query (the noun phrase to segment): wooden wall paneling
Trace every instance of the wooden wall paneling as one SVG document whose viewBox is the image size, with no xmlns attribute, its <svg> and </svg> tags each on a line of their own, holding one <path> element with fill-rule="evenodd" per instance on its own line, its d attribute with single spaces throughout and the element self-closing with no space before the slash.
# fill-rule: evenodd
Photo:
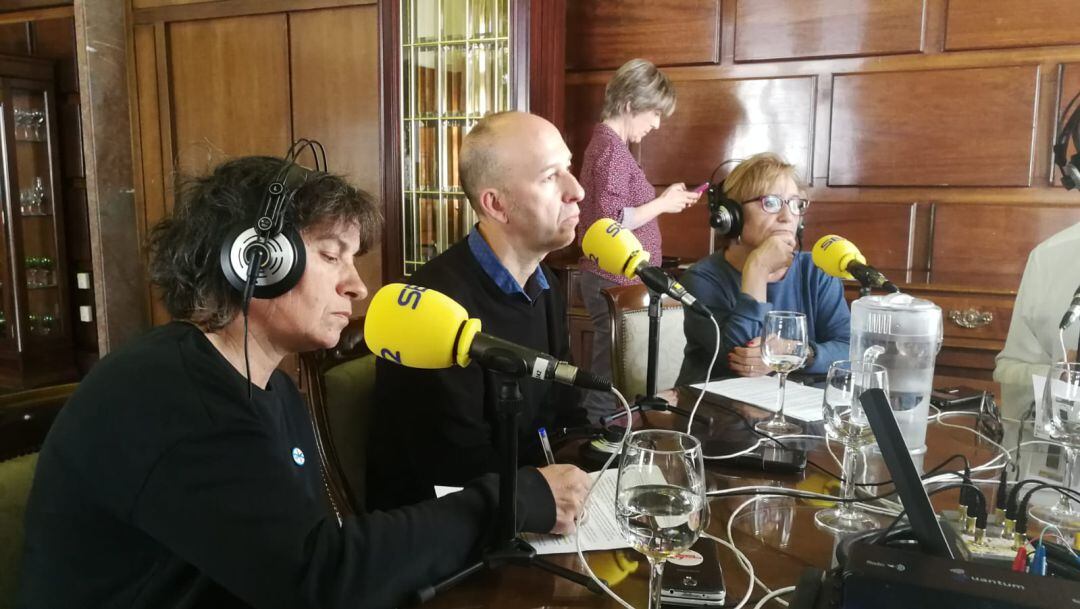
<svg viewBox="0 0 1080 609">
<path fill-rule="evenodd" d="M 136 5 L 132 12 L 132 20 L 137 24 L 168 23 L 182 21 L 268 14 L 282 14 L 290 11 L 323 9 L 349 6 L 378 4 L 378 0 L 139 0 L 134 0 Z"/>
<path fill-rule="evenodd" d="M 65 178 L 81 178 L 85 177 L 81 131 L 81 118 L 78 95 L 65 95 L 60 97 L 57 105 L 59 122 L 61 162 L 62 173 Z"/>
<path fill-rule="evenodd" d="M 932 274 L 935 278 L 959 276 L 1004 275 L 1015 277 L 1016 288 L 1025 267 L 1028 253 L 1041 241 L 1080 220 L 1080 206 L 958 205 L 936 205 L 934 222 Z"/>
<path fill-rule="evenodd" d="M 171 175 L 163 155 L 162 126 L 167 124 L 160 111 L 159 87 L 166 83 L 159 83 L 157 30 L 164 31 L 164 26 L 136 25 L 133 30 L 134 64 L 134 85 L 136 92 L 136 116 L 137 138 L 135 172 L 140 204 L 138 228 L 141 243 L 145 244 L 150 228 L 168 214 L 165 195 L 167 175 Z M 149 293 L 148 300 L 151 323 L 157 325 L 168 322 L 171 318 L 151 288 L 147 286 Z"/>
<path fill-rule="evenodd" d="M 924 13 L 927 0 L 737 0 L 734 61 L 756 61 L 821 57 L 880 55 L 918 52 L 922 50 Z"/>
<path fill-rule="evenodd" d="M 1080 62 L 1061 65 L 1059 71 L 1059 86 L 1055 111 L 1055 119 L 1053 123 L 1053 131 L 1049 138 L 1052 146 L 1068 117 L 1063 114 L 1070 101 L 1080 94 Z M 1050 170 L 1053 172 L 1052 183 L 1060 186 L 1060 173 L 1055 164 Z M 1066 154 L 1070 158 L 1074 155 L 1080 154 L 1080 150 L 1073 149 L 1070 145 Z M 1080 105 L 1080 97 L 1077 97 L 1076 102 L 1073 106 L 1074 109 Z M 1052 160 L 1056 163 L 1057 159 Z"/>
<path fill-rule="evenodd" d="M 0 54 L 25 56 L 29 56 L 31 52 L 30 46 L 29 23 L 6 23 L 0 25 Z"/>
<path fill-rule="evenodd" d="M 828 234 L 840 235 L 854 243 L 873 266 L 883 271 L 889 270 L 910 271 L 914 256 L 912 251 L 915 229 L 916 203 L 876 204 L 858 204 L 816 201 L 811 204 L 805 220 L 805 230 L 803 238 L 803 251 L 809 251 L 820 238 Z"/>
<path fill-rule="evenodd" d="M 920 272 L 921 276 L 925 277 L 924 271 L 930 271 L 931 265 L 933 229 L 935 205 L 929 203 L 921 202 L 915 204 L 914 216 L 912 222 L 913 230 L 912 234 L 910 270 Z M 910 281 L 914 280 L 911 272 L 905 280 Z"/>
<path fill-rule="evenodd" d="M 672 214 L 663 214 L 657 217 L 663 241 L 662 256 L 673 256 L 686 260 L 698 260 L 710 254 L 712 243 L 707 200 L 704 196 L 695 205 L 680 213 Z M 665 187 L 657 187 L 657 195 L 661 193 Z"/>
<path fill-rule="evenodd" d="M 402 157 L 400 128 L 402 116 L 400 27 L 391 27 L 390 24 L 400 24 L 400 3 L 386 1 L 378 3 L 379 17 L 379 39 L 381 66 L 381 122 L 380 135 L 381 151 L 382 199 L 384 207 L 386 229 L 383 238 L 383 279 L 388 282 L 395 281 L 404 275 L 402 180 L 401 162 Z"/>
<path fill-rule="evenodd" d="M 159 126 L 161 172 L 163 196 L 162 216 L 170 212 L 173 207 L 173 202 L 179 169 L 174 142 L 174 133 L 173 112 L 171 100 L 171 72 L 169 58 L 168 25 L 164 23 L 154 24 L 154 75 L 156 83 L 157 113 Z M 145 219 L 150 223 L 150 218 Z"/>
<path fill-rule="evenodd" d="M 378 35 L 378 8 L 372 5 L 289 13 L 292 88 L 294 92 L 292 114 L 293 126 L 296 136 L 317 139 L 325 146 L 330 171 L 347 176 L 350 181 L 377 197 L 380 190 L 380 129 Z M 362 278 L 372 294 L 382 283 L 382 255 L 378 245 L 356 262 Z M 363 315 L 369 302 L 354 303 L 354 313 Z"/>
<path fill-rule="evenodd" d="M 720 43 L 720 65 L 729 66 L 734 63 L 735 47 L 736 7 L 736 2 L 731 0 L 721 2 Z"/>
<path fill-rule="evenodd" d="M 529 111 L 547 119 L 561 130 L 565 119 L 566 11 L 566 0 L 549 0 L 542 2 L 530 2 L 531 13 L 529 27 L 530 59 L 529 63 L 530 79 Z"/>
<path fill-rule="evenodd" d="M 12 24 L 54 19 L 71 18 L 74 16 L 74 9 L 71 3 L 64 5 L 53 6 L 42 8 L 19 10 L 9 10 L 8 8 L 12 0 L 5 0 L 4 8 L 0 8 L 0 24 Z M 33 35 L 31 35 L 31 48 Z"/>
<path fill-rule="evenodd" d="M 208 0 L 131 0 L 132 8 L 136 10 L 166 6 L 179 6 L 204 2 Z M 222 0 L 216 0 L 219 2 Z"/>
<path fill-rule="evenodd" d="M 34 56 L 56 60 L 57 88 L 60 93 L 71 93 L 78 92 L 78 77 L 75 44 L 75 27 L 73 17 L 51 19 L 35 21 L 31 23 Z"/>
<path fill-rule="evenodd" d="M 593 69 L 616 68 L 629 59 L 641 57 L 660 65 L 706 64 L 719 62 L 720 0 L 573 0 L 567 3 L 567 68 L 572 69 Z"/>
<path fill-rule="evenodd" d="M 834 76 L 828 183 L 832 186 L 1030 186 L 1035 108 L 1038 89 L 1039 67 L 1029 65 L 967 69 L 841 74 Z"/>
<path fill-rule="evenodd" d="M 605 87 L 602 83 L 566 86 L 566 118 L 563 130 L 564 138 L 572 154 L 572 163 L 575 175 L 579 175 L 581 161 L 590 140 L 595 125 L 599 122 L 604 101 L 604 91 Z"/>
<path fill-rule="evenodd" d="M 285 14 L 265 15 L 173 23 L 168 25 L 168 55 L 170 70 L 170 99 L 174 129 L 173 142 L 177 167 L 185 174 L 201 175 L 228 157 L 254 154 L 283 155 L 292 140 L 290 101 L 288 24 Z"/>
<path fill-rule="evenodd" d="M 1021 2 L 1014 0 L 948 0 L 946 50 L 981 49 L 1080 44 L 1080 11 L 1072 0 L 1025 0 Z"/>
<path fill-rule="evenodd" d="M 946 15 L 948 0 L 926 0 L 923 19 L 923 35 L 922 54 L 931 55 L 942 53 L 945 49 L 946 25 Z"/>
<path fill-rule="evenodd" d="M 723 160 L 747 157 L 758 152 L 775 151 L 795 165 L 800 176 L 810 176 L 815 89 L 815 77 L 795 77 L 734 80 L 710 80 L 676 81 L 678 103 L 675 113 L 661 123 L 661 128 L 642 142 L 641 163 L 651 183 L 663 185 L 678 182 L 698 184 L 709 178 Z"/>
</svg>

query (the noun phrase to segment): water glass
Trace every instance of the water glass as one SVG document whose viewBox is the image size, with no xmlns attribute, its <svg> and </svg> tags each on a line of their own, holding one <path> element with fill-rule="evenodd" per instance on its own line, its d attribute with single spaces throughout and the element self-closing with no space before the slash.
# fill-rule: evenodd
<svg viewBox="0 0 1080 609">
<path fill-rule="evenodd" d="M 708 520 L 708 505 L 706 501 L 704 471 L 701 444 L 695 437 L 680 432 L 667 430 L 643 430 L 631 434 L 621 455 L 616 491 L 616 514 L 621 531 L 631 546 L 646 557 L 650 564 L 649 609 L 659 609 L 663 565 L 667 557 L 692 547 Z"/>
<path fill-rule="evenodd" d="M 1080 453 L 1080 363 L 1068 363 L 1060 362 L 1052 365 L 1048 373 L 1042 401 L 1039 406 L 1043 411 L 1042 418 L 1051 437 L 1061 443 L 1065 454 L 1065 464 L 1063 485 L 1075 490 L 1080 489 L 1080 482 L 1077 478 L 1077 458 Z M 1029 510 L 1029 515 L 1041 527 L 1051 525 L 1058 527 L 1069 539 L 1080 530 L 1080 513 L 1066 495 L 1061 494 L 1058 502 L 1052 506 L 1032 506 Z"/>
<path fill-rule="evenodd" d="M 882 365 L 861 361 L 837 361 L 829 367 L 823 397 L 823 417 L 828 437 L 844 444 L 842 472 L 841 499 L 855 499 L 855 482 L 859 473 L 859 458 L 863 446 L 873 443 L 873 434 L 859 398 L 865 390 L 879 388 L 888 393 L 888 378 L 886 370 Z M 814 516 L 818 526 L 835 533 L 851 533 L 880 527 L 880 522 L 875 518 L 859 510 L 849 501 L 840 501 L 835 507 L 819 511 Z"/>
<path fill-rule="evenodd" d="M 762 361 L 778 374 L 779 386 L 776 412 L 770 418 L 755 425 L 755 429 L 770 435 L 797 434 L 802 432 L 801 427 L 786 420 L 784 415 L 785 385 L 787 376 L 790 372 L 803 366 L 808 354 L 808 338 L 806 316 L 802 313 L 787 311 L 771 311 L 766 314 L 762 330 L 761 345 Z"/>
</svg>

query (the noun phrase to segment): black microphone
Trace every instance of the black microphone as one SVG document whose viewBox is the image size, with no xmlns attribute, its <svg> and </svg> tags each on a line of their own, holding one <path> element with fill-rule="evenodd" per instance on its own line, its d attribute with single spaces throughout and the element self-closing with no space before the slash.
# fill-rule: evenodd
<svg viewBox="0 0 1080 609">
<path fill-rule="evenodd" d="M 1063 330 L 1075 323 L 1080 316 L 1080 287 L 1078 287 L 1074 294 L 1070 304 L 1065 313 L 1061 321 L 1059 328 Z"/>
<path fill-rule="evenodd" d="M 494 336 L 478 332 L 473 338 L 468 348 L 469 357 L 483 367 L 514 376 L 529 376 L 537 379 L 554 381 L 581 388 L 609 392 L 611 388 L 611 381 L 552 356 Z"/>
<path fill-rule="evenodd" d="M 692 295 L 677 281 L 660 267 L 650 266 L 640 263 L 636 269 L 636 275 L 646 287 L 656 292 L 665 294 L 679 301 L 685 306 L 704 316 L 711 316 L 710 311 Z"/>
<path fill-rule="evenodd" d="M 857 262 L 850 262 L 847 267 L 848 272 L 859 282 L 872 288 L 881 288 L 891 292 L 900 292 L 899 288 L 885 277 L 886 276 L 871 266 L 862 264 Z"/>
</svg>

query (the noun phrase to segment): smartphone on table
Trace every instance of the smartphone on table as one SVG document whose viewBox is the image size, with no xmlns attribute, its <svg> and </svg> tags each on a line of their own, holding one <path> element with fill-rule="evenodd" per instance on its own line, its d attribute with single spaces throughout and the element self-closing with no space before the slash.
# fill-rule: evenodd
<svg viewBox="0 0 1080 609">
<path fill-rule="evenodd" d="M 661 586 L 661 599 L 663 606 L 723 606 L 726 595 L 722 570 L 719 563 L 718 544 L 710 539 L 702 537 L 689 549 L 671 556 L 665 562 Z"/>
</svg>

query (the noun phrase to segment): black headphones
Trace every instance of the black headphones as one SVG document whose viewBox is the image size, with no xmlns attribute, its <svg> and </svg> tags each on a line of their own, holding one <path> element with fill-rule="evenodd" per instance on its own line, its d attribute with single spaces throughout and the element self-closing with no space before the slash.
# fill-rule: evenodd
<svg viewBox="0 0 1080 609">
<path fill-rule="evenodd" d="M 725 192 L 725 179 L 717 183 L 711 183 L 707 191 L 707 200 L 709 211 L 709 225 L 716 231 L 717 236 L 734 238 L 739 236 L 743 226 L 742 207 L 740 203 L 728 197 Z M 710 183 L 718 172 L 724 165 L 741 162 L 743 159 L 730 159 L 722 162 L 715 168 L 710 177 Z"/>
<path fill-rule="evenodd" d="M 1080 106 L 1072 108 L 1080 96 L 1080 91 L 1067 105 L 1063 114 L 1064 119 L 1061 130 L 1056 138 L 1053 148 L 1054 160 L 1061 172 L 1061 183 L 1067 189 L 1080 189 Z M 1070 159 L 1068 156 L 1068 147 L 1070 139 L 1076 152 Z"/>
<path fill-rule="evenodd" d="M 298 191 L 311 175 L 310 171 L 296 164 L 296 159 L 304 149 L 310 149 L 315 160 L 315 172 L 326 172 L 325 150 L 318 141 L 301 138 L 294 142 L 283 159 L 281 168 L 268 186 L 263 208 L 253 225 L 243 225 L 230 232 L 222 244 L 220 251 L 220 263 L 222 271 L 231 286 L 242 293 L 242 311 L 246 315 L 251 298 L 269 299 L 282 295 L 297 285 L 306 267 L 306 252 L 301 236 L 294 226 L 285 224 L 286 211 Z"/>
<path fill-rule="evenodd" d="M 733 239 L 739 237 L 743 228 L 743 220 L 742 203 L 727 196 L 725 190 L 726 179 L 711 185 L 707 190 L 709 214 L 709 224 L 715 230 L 718 237 L 725 237 Z M 796 237 L 801 251 L 801 241 L 805 226 L 803 217 L 799 217 L 799 222 L 796 232 Z M 720 168 L 727 164 L 740 162 L 744 159 L 730 159 L 722 162 L 715 168 L 710 178 L 710 183 Z"/>
</svg>

